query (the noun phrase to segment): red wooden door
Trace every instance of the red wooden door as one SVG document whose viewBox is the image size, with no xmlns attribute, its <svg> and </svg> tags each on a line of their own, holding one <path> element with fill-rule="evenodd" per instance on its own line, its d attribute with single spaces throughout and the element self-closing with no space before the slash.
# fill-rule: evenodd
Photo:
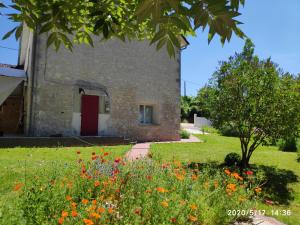
<svg viewBox="0 0 300 225">
<path fill-rule="evenodd" d="M 98 134 L 98 124 L 99 104 L 99 96 L 87 95 L 82 95 L 81 104 L 81 136 L 97 136 Z"/>
</svg>

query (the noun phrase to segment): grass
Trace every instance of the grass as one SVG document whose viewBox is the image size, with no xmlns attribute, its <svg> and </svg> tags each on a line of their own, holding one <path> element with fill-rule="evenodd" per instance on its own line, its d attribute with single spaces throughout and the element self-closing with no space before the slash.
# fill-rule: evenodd
<svg viewBox="0 0 300 225">
<path fill-rule="evenodd" d="M 24 183 L 26 176 L 37 175 L 42 171 L 48 171 L 59 170 L 63 167 L 66 168 L 75 163 L 79 157 L 84 160 L 90 159 L 92 152 L 100 153 L 101 149 L 103 149 L 107 152 L 111 152 L 108 158 L 112 159 L 118 156 L 123 156 L 130 148 L 129 144 L 125 146 L 95 147 L 83 147 L 55 148 L 18 148 L 0 149 L 0 171 L 1 169 L 0 177 L 0 206 L 12 196 L 12 191 L 15 184 L 20 182 Z M 80 150 L 80 156 L 76 153 Z"/>
<path fill-rule="evenodd" d="M 277 218 L 285 223 L 293 225 L 300 224 L 300 185 L 299 181 L 300 173 L 300 164 L 297 160 L 297 153 L 293 152 L 283 152 L 278 150 L 278 147 L 272 146 L 261 146 L 254 152 L 250 164 L 263 165 L 267 167 L 265 167 L 269 172 L 271 181 L 278 194 L 277 198 L 289 198 L 290 204 L 277 207 L 274 209 L 290 209 L 292 212 L 292 216 L 278 216 Z M 205 142 L 199 143 L 181 143 L 159 144 L 155 144 L 151 145 L 151 152 L 156 158 L 157 156 L 164 161 L 169 161 L 176 159 L 185 162 L 199 162 L 204 163 L 214 161 L 221 163 L 223 162 L 226 155 L 231 152 L 235 152 L 240 153 L 240 144 L 238 138 L 230 137 L 226 137 L 212 134 L 210 135 L 199 135 L 197 136 Z M 280 171 L 278 173 L 271 167 L 277 167 Z M 260 207 L 265 208 L 266 206 L 260 204 Z M 269 206 L 268 213 L 271 210 Z M 296 182 L 297 176 L 298 178 L 298 182 Z"/>
</svg>

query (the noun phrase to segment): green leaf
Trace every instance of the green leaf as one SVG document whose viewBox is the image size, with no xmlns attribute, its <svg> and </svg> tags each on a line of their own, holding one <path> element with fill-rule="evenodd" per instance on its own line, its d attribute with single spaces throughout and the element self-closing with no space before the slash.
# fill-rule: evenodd
<svg viewBox="0 0 300 225">
<path fill-rule="evenodd" d="M 144 0 L 142 1 L 141 1 L 139 5 L 138 5 L 136 10 L 135 13 L 137 15 L 138 15 L 144 12 L 145 11 L 151 10 L 150 9 L 153 4 L 152 0 Z"/>
<path fill-rule="evenodd" d="M 109 27 L 107 23 L 104 23 L 103 26 L 103 34 L 104 38 L 106 38 L 107 39 L 109 35 Z"/>
<path fill-rule="evenodd" d="M 171 40 L 167 41 L 167 50 L 170 57 L 175 57 L 175 50 L 173 45 L 171 41 L 169 41 Z"/>
<path fill-rule="evenodd" d="M 179 1 L 177 0 L 167 0 L 167 1 L 172 8 L 177 11 L 179 7 Z"/>
<path fill-rule="evenodd" d="M 170 39 L 172 42 L 172 44 L 178 48 L 180 48 L 180 43 L 178 39 L 172 32 L 168 32 L 168 35 Z"/>
<path fill-rule="evenodd" d="M 23 29 L 23 26 L 21 25 L 16 29 L 15 36 L 16 40 L 19 40 L 20 36 L 21 37 Z"/>
<path fill-rule="evenodd" d="M 15 28 L 8 32 L 3 36 L 2 40 L 4 40 L 8 38 L 15 32 L 18 27 L 15 27 Z"/>
<path fill-rule="evenodd" d="M 85 33 L 85 40 L 84 38 L 85 43 L 90 45 L 90 46 L 94 47 L 92 38 L 90 36 L 88 33 Z"/>
<path fill-rule="evenodd" d="M 51 33 L 47 40 L 47 47 L 51 46 L 57 38 L 57 34 L 58 33 L 55 32 Z"/>
<path fill-rule="evenodd" d="M 49 31 L 53 28 L 53 23 L 50 22 L 46 24 L 42 26 L 42 27 L 39 33 L 42 34 L 40 33 L 45 33 Z"/>
<path fill-rule="evenodd" d="M 166 30 L 162 29 L 160 29 L 154 36 L 151 41 L 150 44 L 151 45 L 156 42 L 162 38 L 166 35 Z"/>
<path fill-rule="evenodd" d="M 61 44 L 61 40 L 57 39 L 56 38 L 54 42 L 55 50 L 58 51 L 59 49 Z"/>
<path fill-rule="evenodd" d="M 167 40 L 168 39 L 164 38 L 162 39 L 158 42 L 158 43 L 156 47 L 157 50 L 160 50 L 165 44 Z"/>
</svg>

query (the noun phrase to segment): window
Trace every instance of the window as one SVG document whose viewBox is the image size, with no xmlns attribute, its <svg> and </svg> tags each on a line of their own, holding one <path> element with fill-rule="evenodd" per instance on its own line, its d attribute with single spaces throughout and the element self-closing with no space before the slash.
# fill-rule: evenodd
<svg viewBox="0 0 300 225">
<path fill-rule="evenodd" d="M 153 108 L 152 106 L 144 105 L 140 105 L 140 111 L 139 120 L 141 124 L 152 124 L 153 122 Z"/>
</svg>

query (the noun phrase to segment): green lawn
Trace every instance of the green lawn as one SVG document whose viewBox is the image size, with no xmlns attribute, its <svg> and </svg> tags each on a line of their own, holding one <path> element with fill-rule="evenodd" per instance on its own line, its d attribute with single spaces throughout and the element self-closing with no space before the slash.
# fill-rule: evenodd
<svg viewBox="0 0 300 225">
<path fill-rule="evenodd" d="M 110 152 L 107 159 L 114 159 L 115 157 L 122 156 L 130 149 L 130 145 L 124 146 L 96 147 L 49 148 L 18 148 L 0 149 L 0 198 L 0 205 L 11 197 L 13 188 L 16 183 L 25 182 L 25 176 L 32 177 L 31 175 L 37 175 L 41 172 L 54 171 L 56 170 L 67 169 L 76 163 L 79 158 L 84 160 L 91 159 L 92 152 L 99 154 L 103 148 L 105 152 Z M 78 156 L 77 151 L 81 151 Z"/>
<path fill-rule="evenodd" d="M 279 151 L 277 147 L 271 146 L 261 146 L 254 153 L 250 163 L 253 164 L 277 167 L 281 172 L 272 177 L 273 181 L 280 187 L 282 184 L 282 189 L 287 191 L 283 192 L 281 189 L 278 197 L 295 198 L 290 201 L 290 205 L 282 205 L 279 209 L 290 209 L 292 212 L 292 216 L 285 216 L 277 217 L 282 221 L 290 225 L 300 224 L 300 185 L 299 181 L 300 177 L 300 164 L 297 160 L 297 153 L 292 153 Z M 151 153 L 153 153 L 154 157 L 158 157 L 164 161 L 169 161 L 175 159 L 185 162 L 198 162 L 202 163 L 214 161 L 222 163 L 227 153 L 234 152 L 240 153 L 240 144 L 238 138 L 220 136 L 213 134 L 208 135 L 199 135 L 197 136 L 205 142 L 201 143 L 179 143 L 157 144 L 151 145 Z M 290 181 L 287 177 L 294 177 Z M 288 187 L 283 187 L 286 183 Z M 294 191 L 290 192 L 290 187 Z M 298 178 L 298 182 L 294 181 Z M 271 211 L 269 207 L 267 211 Z M 260 207 L 264 207 L 262 204 Z"/>
</svg>

